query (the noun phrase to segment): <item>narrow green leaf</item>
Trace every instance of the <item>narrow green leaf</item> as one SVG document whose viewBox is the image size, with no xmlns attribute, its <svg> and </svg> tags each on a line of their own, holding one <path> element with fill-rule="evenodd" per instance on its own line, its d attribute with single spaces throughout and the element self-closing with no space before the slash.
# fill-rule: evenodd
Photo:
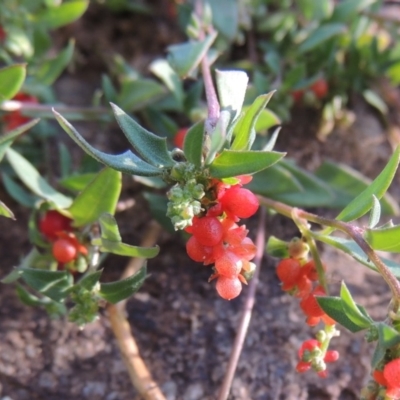
<svg viewBox="0 0 400 400">
<path fill-rule="evenodd" d="M 29 268 L 21 268 L 21 278 L 32 288 L 38 291 L 44 295 L 56 301 L 63 300 L 67 295 L 66 291 L 72 286 L 73 282 L 72 275 L 66 271 L 51 271 Z"/>
<path fill-rule="evenodd" d="M 120 195 L 122 184 L 122 180 L 121 173 L 109 168 L 104 168 L 94 179 L 74 200 L 69 210 L 74 220 L 74 225 L 77 227 L 81 227 L 92 223 L 98 220 L 103 213 L 107 213 L 114 214 L 117 203 Z"/>
<path fill-rule="evenodd" d="M 7 174 L 3 173 L 2 175 L 4 187 L 12 198 L 22 205 L 29 208 L 33 208 L 38 199 L 38 197 L 33 195 L 29 193 L 22 187 L 18 184 Z"/>
<path fill-rule="evenodd" d="M 122 130 L 129 141 L 143 159 L 151 164 L 160 168 L 173 166 L 174 162 L 167 148 L 167 143 L 166 138 L 162 138 L 148 131 L 141 126 L 116 105 L 111 103 L 114 114 L 117 121 Z"/>
<path fill-rule="evenodd" d="M 0 69 L 0 100 L 7 100 L 13 98 L 20 90 L 25 79 L 26 75 L 26 64 L 17 64 L 9 66 Z"/>
<path fill-rule="evenodd" d="M 102 283 L 99 295 L 109 302 L 114 304 L 129 297 L 136 292 L 142 285 L 146 277 L 146 267 L 142 267 L 136 274 L 130 277 L 123 280 L 118 281 L 109 283 Z"/>
<path fill-rule="evenodd" d="M 62 209 L 69 207 L 73 201 L 70 198 L 65 196 L 51 187 L 45 179 L 41 177 L 39 173 L 32 164 L 17 152 L 10 148 L 6 152 L 7 159 L 22 182 L 34 193 L 40 197 L 55 204 L 58 207 Z"/>
<path fill-rule="evenodd" d="M 182 82 L 180 78 L 165 59 L 159 59 L 152 62 L 149 68 L 151 72 L 161 79 L 175 97 L 180 107 L 183 108 L 184 94 Z"/>
<path fill-rule="evenodd" d="M 315 0 L 300 0 L 298 3 L 299 8 L 305 17 L 309 20 L 322 20 L 327 18 L 331 15 L 334 8 L 334 4 L 332 0 L 320 0 L 316 3 Z"/>
<path fill-rule="evenodd" d="M 335 21 L 347 22 L 351 21 L 356 17 L 357 13 L 363 10 L 372 4 L 377 2 L 375 0 L 344 0 L 339 3 L 335 5 L 334 11 L 332 16 L 332 20 Z"/>
<path fill-rule="evenodd" d="M 348 204 L 363 191 L 371 185 L 372 181 L 348 166 L 343 164 L 326 161 L 324 161 L 319 168 L 315 171 L 315 175 L 325 182 L 334 190 L 335 198 L 332 203 L 334 204 L 333 207 L 344 208 Z M 380 201 L 382 212 L 389 215 L 395 215 L 399 213 L 400 209 L 397 201 L 387 192 L 381 197 Z"/>
<path fill-rule="evenodd" d="M 204 137 L 204 121 L 200 121 L 192 126 L 188 131 L 185 136 L 183 149 L 186 159 L 197 167 L 200 167 L 202 162 L 203 143 Z"/>
<path fill-rule="evenodd" d="M 10 147 L 16 138 L 23 133 L 35 125 L 39 122 L 39 119 L 35 119 L 25 124 L 20 126 L 17 128 L 10 131 L 5 134 L 0 136 L 0 161 L 2 160 L 8 147 Z"/>
<path fill-rule="evenodd" d="M 58 53 L 56 57 L 44 61 L 40 66 L 34 77 L 38 80 L 37 81 L 44 85 L 49 86 L 53 84 L 63 71 L 69 64 L 72 58 L 74 50 L 74 40 L 70 40 L 66 48 Z"/>
<path fill-rule="evenodd" d="M 82 287 L 88 291 L 92 291 L 95 287 L 99 281 L 103 271 L 102 269 L 97 271 L 90 273 L 86 275 L 81 279 L 79 281 L 76 285 Z"/>
<path fill-rule="evenodd" d="M 347 31 L 346 25 L 341 23 L 326 23 L 319 26 L 315 29 L 311 31 L 307 38 L 299 45 L 297 49 L 299 54 L 305 53 L 321 45 L 328 40 L 343 33 Z"/>
<path fill-rule="evenodd" d="M 112 215 L 104 213 L 100 218 L 99 221 L 101 229 L 101 238 L 96 238 L 92 240 L 92 244 L 100 247 L 100 251 L 107 252 L 124 256 L 147 258 L 154 258 L 159 252 L 159 248 L 158 246 L 147 248 L 149 247 L 144 247 L 132 246 L 121 242 L 121 238 L 116 221 Z"/>
<path fill-rule="evenodd" d="M 288 248 L 288 243 L 279 239 L 274 236 L 270 236 L 267 243 L 265 248 L 267 253 L 271 256 L 274 257 L 282 259 L 284 258 L 288 258 L 289 257 Z"/>
<path fill-rule="evenodd" d="M 338 297 L 332 297 L 324 296 L 322 297 L 316 296 L 317 301 L 320 306 L 324 312 L 338 323 L 351 332 L 354 333 L 364 330 L 365 328 L 364 326 L 354 323 L 347 315 L 343 308 L 343 300 Z"/>
<path fill-rule="evenodd" d="M 379 322 L 374 325 L 377 327 L 378 331 L 378 340 L 379 346 L 380 346 L 385 349 L 389 349 L 399 344 L 400 344 L 400 334 L 392 327 L 382 322 Z"/>
<path fill-rule="evenodd" d="M 22 303 L 26 305 L 36 307 L 34 306 L 39 306 L 43 305 L 43 300 L 42 300 L 38 297 L 30 293 L 22 286 L 18 284 L 16 286 L 16 292 L 18 296 Z"/>
<path fill-rule="evenodd" d="M 259 115 L 256 121 L 255 125 L 255 129 L 257 133 L 265 134 L 267 130 L 274 126 L 282 124 L 279 118 L 275 113 L 268 109 L 263 109 Z M 245 107 L 243 109 L 246 113 L 249 107 Z"/>
<path fill-rule="evenodd" d="M 243 116 L 239 120 L 234 129 L 235 138 L 230 149 L 233 150 L 250 150 L 251 147 L 255 139 L 256 133 L 255 127 L 258 118 L 261 113 L 265 108 L 274 93 L 275 92 L 270 92 L 270 93 L 257 97 L 253 103 Z"/>
<path fill-rule="evenodd" d="M 375 195 L 373 195 L 373 205 L 370 213 L 368 226 L 371 230 L 372 229 L 379 223 L 381 214 L 381 208 L 379 200 L 377 199 Z"/>
<path fill-rule="evenodd" d="M 89 1 L 85 0 L 74 0 L 67 2 L 63 3 L 56 7 L 47 8 L 36 15 L 35 23 L 39 26 L 44 27 L 48 29 L 53 29 L 61 27 L 66 25 L 80 18 L 84 13 L 89 5 Z"/>
<path fill-rule="evenodd" d="M 80 192 L 81 191 L 96 177 L 96 173 L 84 173 L 86 174 L 71 175 L 59 181 L 59 184 L 68 190 Z"/>
<path fill-rule="evenodd" d="M 98 161 L 118 171 L 129 174 L 144 176 L 155 176 L 163 174 L 161 170 L 143 161 L 129 150 L 119 155 L 110 155 L 93 148 L 79 133 L 68 121 L 57 112 L 53 110 L 54 115 L 61 126 L 70 137 L 88 154 Z"/>
<path fill-rule="evenodd" d="M 377 368 L 380 363 L 384 358 L 386 354 L 386 349 L 380 346 L 378 342 L 371 359 L 371 367 L 374 371 Z"/>
<path fill-rule="evenodd" d="M 393 179 L 397 170 L 400 159 L 400 146 L 398 146 L 392 156 L 383 170 L 373 182 L 351 202 L 348 204 L 336 218 L 336 219 L 348 222 L 359 218 L 367 213 L 373 205 L 372 195 L 374 195 L 379 199 L 385 194 Z"/>
<path fill-rule="evenodd" d="M 216 70 L 216 82 L 221 109 L 229 111 L 231 117 L 231 121 L 235 120 L 240 115 L 244 100 L 249 78 L 246 72 L 237 70 L 230 70 L 226 71 Z"/>
<path fill-rule="evenodd" d="M 168 51 L 168 55 L 167 59 L 170 65 L 181 78 L 184 78 L 192 74 L 208 51 L 217 36 L 217 32 L 216 31 L 211 34 L 201 41 L 193 41 L 169 46 L 167 49 Z"/>
<path fill-rule="evenodd" d="M 342 282 L 340 294 L 342 301 L 342 306 L 348 318 L 357 325 L 364 328 L 368 328 L 373 321 L 371 318 L 367 318 L 358 308 L 358 306 L 353 299 L 349 290 L 344 282 Z"/>
<path fill-rule="evenodd" d="M 398 253 L 400 252 L 400 225 L 398 225 L 393 227 L 384 229 L 367 229 L 364 234 L 364 238 L 370 245 L 373 249 L 378 250 L 391 252 Z"/>
<path fill-rule="evenodd" d="M 362 92 L 364 98 L 371 106 L 375 108 L 381 113 L 386 116 L 388 112 L 388 107 L 381 97 L 374 91 L 368 89 Z"/>
<path fill-rule="evenodd" d="M 274 164 L 286 155 L 285 154 L 287 153 L 254 151 L 241 151 L 223 150 L 221 154 L 214 159 L 213 163 L 209 166 L 210 176 L 218 178 L 226 178 L 244 174 L 252 174 L 267 168 Z"/>
<path fill-rule="evenodd" d="M 207 165 L 211 164 L 217 155 L 223 149 L 225 145 L 228 141 L 228 131 L 231 120 L 231 112 L 225 109 L 222 109 L 219 118 L 215 127 L 211 134 L 205 137 L 205 146 L 204 146 L 207 151 L 206 157 L 204 162 L 206 166 Z"/>
<path fill-rule="evenodd" d="M 276 142 L 278 138 L 279 132 L 280 134 L 281 127 L 279 127 L 274 130 L 267 143 L 262 149 L 264 151 L 271 151 L 274 149 Z"/>
<path fill-rule="evenodd" d="M 0 216 L 2 216 L 16 220 L 14 219 L 16 219 L 12 211 L 1 201 L 0 202 Z"/>
</svg>

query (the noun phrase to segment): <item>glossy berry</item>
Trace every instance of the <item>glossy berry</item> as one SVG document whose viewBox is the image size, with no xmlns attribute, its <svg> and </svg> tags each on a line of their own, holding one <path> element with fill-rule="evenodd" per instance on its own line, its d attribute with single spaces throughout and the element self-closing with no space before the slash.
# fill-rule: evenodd
<svg viewBox="0 0 400 400">
<path fill-rule="evenodd" d="M 339 358 L 339 352 L 335 350 L 328 350 L 325 355 L 324 360 L 327 363 L 336 362 Z"/>
<path fill-rule="evenodd" d="M 257 198 L 250 190 L 236 186 L 234 186 L 226 190 L 224 194 L 220 200 L 224 211 L 229 215 L 233 215 L 239 218 L 248 218 L 256 213 L 259 207 L 259 203 Z"/>
<path fill-rule="evenodd" d="M 45 214 L 41 220 L 40 218 L 39 225 L 39 229 L 42 234 L 49 240 L 54 240 L 58 238 L 57 233 L 64 231 L 71 231 L 71 222 L 73 221 L 55 210 L 48 210 Z"/>
<path fill-rule="evenodd" d="M 388 388 L 391 388 L 400 389 L 400 358 L 398 358 L 391 361 L 385 365 L 383 371 L 383 375 L 387 383 Z"/>
<path fill-rule="evenodd" d="M 238 277 L 228 278 L 230 277 L 219 276 L 217 280 L 216 287 L 216 289 L 218 293 L 223 299 L 230 300 L 240 295 L 242 289 L 242 285 L 240 280 Z"/>
<path fill-rule="evenodd" d="M 318 99 L 322 99 L 322 98 L 326 97 L 326 96 L 328 92 L 328 85 L 325 79 L 320 79 L 318 80 L 312 84 L 310 88 Z"/>
<path fill-rule="evenodd" d="M 174 137 L 173 142 L 175 146 L 181 149 L 183 149 L 184 141 L 186 134 L 188 130 L 187 128 L 180 128 L 176 133 Z"/>
<path fill-rule="evenodd" d="M 192 232 L 194 236 L 202 246 L 214 246 L 222 241 L 223 234 L 223 230 L 221 222 L 215 217 L 210 217 L 206 216 L 206 217 L 196 219 L 193 222 Z"/>
<path fill-rule="evenodd" d="M 309 352 L 309 353 L 313 352 L 316 348 L 320 347 L 320 343 L 318 340 L 314 339 L 310 339 L 303 342 L 299 350 L 298 351 L 298 356 L 300 360 L 302 360 L 305 352 Z"/>
<path fill-rule="evenodd" d="M 276 271 L 278 277 L 283 284 L 283 290 L 290 290 L 294 288 L 297 284 L 301 276 L 301 267 L 299 261 L 295 259 L 289 258 L 281 260 L 277 266 Z"/>
<path fill-rule="evenodd" d="M 302 90 L 295 90 L 291 92 L 291 95 L 295 103 L 300 103 L 302 100 L 304 95 L 304 91 Z"/>
<path fill-rule="evenodd" d="M 296 371 L 299 373 L 303 373 L 311 369 L 311 363 L 309 362 L 301 361 L 300 360 L 296 366 Z"/>
<path fill-rule="evenodd" d="M 192 237 L 190 237 L 186 244 L 186 250 L 189 257 L 193 260 L 197 262 L 205 262 L 208 258 L 212 257 L 213 251 L 213 247 L 201 245 L 198 241 L 193 235 Z"/>
<path fill-rule="evenodd" d="M 312 281 L 318 281 L 318 274 L 316 268 L 315 263 L 313 259 L 312 259 L 302 266 L 302 274 L 303 274 L 309 279 Z M 325 272 L 326 271 L 326 267 L 323 263 L 322 265 Z"/>
<path fill-rule="evenodd" d="M 74 244 L 70 241 L 66 239 L 59 239 L 54 242 L 52 249 L 52 252 L 54 257 L 58 262 L 63 263 L 67 263 L 73 261 L 76 257 L 78 252 Z"/>
<path fill-rule="evenodd" d="M 215 268 L 219 276 L 225 276 L 223 277 L 233 278 L 238 276 L 242 268 L 242 264 L 239 258 L 235 254 L 228 250 L 224 252 L 224 254 L 215 261 Z"/>
<path fill-rule="evenodd" d="M 300 303 L 300 306 L 306 316 L 311 317 L 321 317 L 325 314 L 321 307 L 319 305 L 315 297 L 315 295 L 324 295 L 325 293 L 323 289 L 321 288 L 316 288 L 308 296 L 303 298 Z"/>
<path fill-rule="evenodd" d="M 372 374 L 373 377 L 376 382 L 380 385 L 385 387 L 387 386 L 387 382 L 383 374 L 383 371 L 375 370 L 374 370 Z"/>
</svg>

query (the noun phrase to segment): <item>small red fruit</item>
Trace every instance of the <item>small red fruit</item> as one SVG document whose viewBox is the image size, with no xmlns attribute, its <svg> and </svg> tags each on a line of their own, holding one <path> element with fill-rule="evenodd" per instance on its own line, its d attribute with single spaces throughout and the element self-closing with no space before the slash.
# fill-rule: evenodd
<svg viewBox="0 0 400 400">
<path fill-rule="evenodd" d="M 219 276 L 216 285 L 216 289 L 218 293 L 223 299 L 230 300 L 240 295 L 242 288 L 241 280 L 237 277 L 228 278 L 230 277 Z"/>
<path fill-rule="evenodd" d="M 324 360 L 327 363 L 329 363 L 337 361 L 339 358 L 339 352 L 335 350 L 328 350 L 325 355 Z"/>
<path fill-rule="evenodd" d="M 5 124 L 5 130 L 9 131 L 14 129 L 30 121 L 30 118 L 23 115 L 20 110 L 16 110 L 4 115 L 3 120 Z M 18 93 L 13 99 L 13 100 L 22 102 L 27 103 L 38 103 L 37 97 L 24 93 Z"/>
<path fill-rule="evenodd" d="M 315 297 L 315 295 L 325 295 L 325 291 L 321 288 L 317 287 L 308 296 L 303 298 L 300 303 L 300 306 L 306 316 L 311 317 L 321 317 L 325 314 L 321 307 L 319 305 Z"/>
<path fill-rule="evenodd" d="M 310 353 L 320 346 L 320 342 L 318 340 L 314 339 L 310 339 L 303 342 L 299 350 L 298 351 L 298 356 L 300 360 L 302 360 L 305 352 L 309 352 Z"/>
<path fill-rule="evenodd" d="M 215 260 L 215 268 L 219 275 L 226 277 L 233 278 L 238 276 L 242 268 L 242 264 L 239 258 L 235 254 L 230 251 L 225 251 L 222 256 Z"/>
<path fill-rule="evenodd" d="M 383 371 L 375 370 L 374 370 L 372 374 L 374 380 L 380 385 L 385 387 L 387 386 L 387 382 L 383 374 Z"/>
<path fill-rule="evenodd" d="M 383 375 L 387 383 L 388 388 L 396 389 L 400 389 L 400 358 L 398 358 L 391 361 L 385 365 L 383 371 Z"/>
<path fill-rule="evenodd" d="M 206 217 L 199 218 L 193 221 L 193 225 L 192 229 L 193 235 L 198 241 L 201 245 L 206 246 L 214 246 L 222 241 L 223 233 L 223 228 L 221 222 L 215 217 L 210 217 L 206 216 Z"/>
<path fill-rule="evenodd" d="M 211 256 L 212 258 L 213 251 L 213 247 L 201 245 L 198 241 L 193 235 L 192 237 L 190 237 L 186 244 L 186 250 L 189 257 L 193 260 L 197 262 L 205 262 L 205 260 L 210 258 Z"/>
<path fill-rule="evenodd" d="M 327 94 L 329 89 L 326 80 L 321 78 L 312 84 L 310 88 L 314 93 L 317 98 L 320 99 L 324 98 Z"/>
<path fill-rule="evenodd" d="M 234 186 L 226 190 L 224 194 L 220 200 L 224 211 L 229 215 L 233 215 L 240 218 L 248 218 L 256 213 L 259 206 L 259 202 L 257 198 L 250 190 L 236 186 Z"/>
<path fill-rule="evenodd" d="M 300 360 L 296 366 L 296 371 L 299 373 L 303 373 L 311 369 L 311 363 L 309 362 L 301 361 Z"/>
<path fill-rule="evenodd" d="M 6 39 L 6 35 L 7 36 L 5 31 L 3 27 L 1 25 L 0 28 L 0 42 L 4 41 Z"/>
<path fill-rule="evenodd" d="M 283 290 L 290 290 L 294 288 L 297 284 L 301 276 L 301 267 L 299 262 L 297 259 L 287 258 L 280 261 L 276 269 L 277 276 L 283 284 Z"/>
<path fill-rule="evenodd" d="M 52 252 L 54 257 L 58 262 L 63 263 L 67 263 L 72 261 L 76 258 L 77 254 L 77 250 L 74 244 L 70 241 L 66 239 L 59 239 L 54 242 L 52 249 Z"/>
<path fill-rule="evenodd" d="M 175 146 L 181 149 L 183 149 L 184 141 L 188 128 L 182 128 L 178 130 L 174 137 L 173 142 Z"/>
<path fill-rule="evenodd" d="M 304 95 L 304 91 L 302 90 L 295 90 L 291 92 L 291 95 L 295 103 L 300 103 L 302 100 Z"/>
<path fill-rule="evenodd" d="M 58 237 L 57 233 L 64 231 L 71 231 L 71 222 L 73 221 L 55 210 L 49 210 L 39 222 L 39 230 L 46 238 L 50 240 L 54 240 Z"/>
</svg>

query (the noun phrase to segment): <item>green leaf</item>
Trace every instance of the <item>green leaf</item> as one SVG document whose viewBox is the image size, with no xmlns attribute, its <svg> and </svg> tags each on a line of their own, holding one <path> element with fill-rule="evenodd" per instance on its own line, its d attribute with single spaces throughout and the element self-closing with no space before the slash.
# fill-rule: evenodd
<svg viewBox="0 0 400 400">
<path fill-rule="evenodd" d="M 334 8 L 334 4 L 332 0 L 320 0 L 316 2 L 315 0 L 299 0 L 298 5 L 301 11 L 305 17 L 309 20 L 322 20 L 327 18 L 331 15 Z"/>
<path fill-rule="evenodd" d="M 123 280 L 118 281 L 109 283 L 101 283 L 101 287 L 99 295 L 109 302 L 114 304 L 129 297 L 136 292 L 142 285 L 146 277 L 146 267 L 142 267 L 136 274 L 130 277 Z"/>
<path fill-rule="evenodd" d="M 398 146 L 392 156 L 383 170 L 373 182 L 351 202 L 348 204 L 336 218 L 336 219 L 348 222 L 359 218 L 367 213 L 372 208 L 373 204 L 372 196 L 375 195 L 379 200 L 385 194 L 393 179 L 397 170 L 400 159 L 400 146 Z"/>
<path fill-rule="evenodd" d="M 217 36 L 217 32 L 216 31 L 211 34 L 201 41 L 193 41 L 169 46 L 167 49 L 168 53 L 167 59 L 170 65 L 181 78 L 184 78 L 192 74 L 208 51 Z"/>
<path fill-rule="evenodd" d="M 18 284 L 16 286 L 16 292 L 19 298 L 23 304 L 30 306 L 39 306 L 43 305 L 43 300 L 36 296 L 30 293 L 22 286 Z"/>
<path fill-rule="evenodd" d="M 211 176 L 217 178 L 226 178 L 244 174 L 252 174 L 267 168 L 274 164 L 286 155 L 286 153 L 255 151 L 241 151 L 223 150 L 221 154 L 215 158 L 209 169 Z"/>
<path fill-rule="evenodd" d="M 85 174 L 72 175 L 68 176 L 60 181 L 59 182 L 60 185 L 69 190 L 74 191 L 81 191 L 96 177 L 96 173 L 83 173 Z"/>
<path fill-rule="evenodd" d="M 371 367 L 373 370 L 377 368 L 380 363 L 384 358 L 386 354 L 386 349 L 385 349 L 378 344 L 377 345 L 374 351 L 373 355 L 371 359 Z"/>
<path fill-rule="evenodd" d="M 378 110 L 383 115 L 387 115 L 388 111 L 388 107 L 381 97 L 375 92 L 369 89 L 368 89 L 362 92 L 364 98 L 370 105 Z"/>
<path fill-rule="evenodd" d="M 297 49 L 299 54 L 302 54 L 314 49 L 330 39 L 343 33 L 347 31 L 346 25 L 341 23 L 326 23 L 319 26 L 315 29 L 311 31 L 307 38 L 299 45 Z"/>
<path fill-rule="evenodd" d="M 258 133 L 263 133 L 272 127 L 282 124 L 279 118 L 275 113 L 268 109 L 263 109 L 259 115 L 256 121 L 255 126 L 255 131 Z M 246 113 L 249 107 L 245 107 L 243 109 Z"/>
<path fill-rule="evenodd" d="M 95 287 L 99 281 L 103 271 L 102 269 L 97 271 L 90 273 L 86 275 L 81 278 L 77 284 L 77 286 L 81 287 L 89 291 L 92 291 Z"/>
<path fill-rule="evenodd" d="M 400 334 L 392 327 L 382 322 L 379 322 L 374 325 L 377 327 L 378 333 L 378 345 L 385 349 L 389 349 L 399 344 L 400 344 Z"/>
<path fill-rule="evenodd" d="M 348 22 L 353 20 L 359 12 L 363 10 L 372 4 L 377 2 L 375 0 L 344 0 L 337 4 L 336 3 L 332 17 L 332 21 L 337 21 Z"/>
<path fill-rule="evenodd" d="M 69 207 L 73 201 L 70 198 L 65 196 L 51 187 L 45 179 L 41 177 L 39 173 L 32 164 L 17 152 L 10 148 L 6 152 L 7 159 L 22 182 L 35 194 L 42 198 L 55 204 L 59 208 L 63 209 Z"/>
<path fill-rule="evenodd" d="M 88 154 L 98 161 L 116 170 L 124 173 L 145 176 L 155 176 L 163 174 L 161 170 L 143 161 L 129 150 L 119 155 L 110 155 L 93 148 L 79 133 L 68 121 L 57 112 L 53 110 L 54 115 L 61 126 L 70 137 Z"/>
<path fill-rule="evenodd" d="M 48 29 L 53 29 L 61 27 L 67 25 L 76 20 L 80 18 L 84 13 L 89 5 L 89 1 L 85 0 L 75 0 L 63 3 L 56 7 L 47 8 L 36 15 L 35 23 L 40 27 L 44 27 Z"/>
<path fill-rule="evenodd" d="M 116 119 L 123 132 L 129 141 L 143 159 L 151 164 L 160 168 L 168 167 L 172 167 L 175 163 L 170 154 L 167 148 L 167 143 L 166 138 L 162 138 L 148 131 L 141 126 L 116 105 L 111 103 L 112 108 Z"/>
<path fill-rule="evenodd" d="M 364 237 L 371 247 L 376 250 L 386 251 L 396 253 L 400 253 L 400 225 L 398 225 L 393 227 L 384 229 L 367 229 L 364 233 Z"/>
<path fill-rule="evenodd" d="M 213 23 L 216 28 L 222 35 L 232 42 L 236 39 L 238 33 L 239 17 L 239 6 L 237 0 L 219 0 L 217 1 L 212 1 L 208 3 L 212 10 Z"/>
<path fill-rule="evenodd" d="M 13 98 L 20 90 L 25 79 L 26 75 L 26 64 L 17 64 L 9 66 L 0 69 L 0 100 L 7 100 Z"/>
<path fill-rule="evenodd" d="M 368 328 L 373 321 L 370 317 L 366 317 L 359 309 L 360 306 L 357 305 L 353 299 L 349 290 L 343 281 L 341 285 L 340 297 L 342 300 L 342 305 L 343 309 L 350 320 L 357 325 L 364 328 Z"/>
<path fill-rule="evenodd" d="M 66 271 L 51 271 L 29 268 L 19 268 L 21 278 L 25 281 L 27 285 L 55 301 L 62 301 L 67 295 L 67 290 L 73 285 L 73 279 L 71 274 Z"/>
<path fill-rule="evenodd" d="M 373 206 L 370 213 L 368 226 L 371 230 L 372 229 L 379 223 L 381 214 L 381 208 L 379 200 L 373 194 Z"/>
<path fill-rule="evenodd" d="M 39 122 L 39 119 L 35 119 L 25 124 L 20 126 L 17 128 L 10 131 L 5 134 L 0 136 L 0 161 L 2 160 L 8 147 L 10 147 L 16 138 L 23 133 L 35 125 Z"/>
<path fill-rule="evenodd" d="M 289 257 L 288 248 L 288 243 L 282 240 L 281 240 L 274 236 L 270 236 L 266 245 L 266 251 L 270 256 L 282 259 L 284 258 L 288 258 Z"/>
<path fill-rule="evenodd" d="M 31 194 L 26 191 L 5 173 L 2 174 L 3 182 L 5 188 L 12 198 L 22 205 L 29 208 L 33 208 L 38 199 L 38 197 Z"/>
<path fill-rule="evenodd" d="M 217 154 L 221 152 L 225 145 L 228 141 L 228 133 L 229 127 L 231 120 L 231 112 L 225 109 L 222 109 L 216 125 L 214 129 L 210 134 L 205 136 L 205 144 L 204 148 L 207 152 L 206 157 L 204 161 L 205 165 L 211 165 Z"/>
<path fill-rule="evenodd" d="M 364 330 L 366 328 L 362 325 L 359 325 L 353 322 L 347 315 L 343 308 L 343 300 L 338 297 L 334 297 L 322 296 L 324 297 L 315 296 L 316 300 L 325 313 L 333 319 L 351 332 L 354 333 Z"/>
<path fill-rule="evenodd" d="M 275 92 L 270 92 L 270 93 L 257 97 L 253 103 L 243 116 L 239 120 L 234 129 L 235 138 L 230 149 L 233 150 L 250 150 L 255 138 L 256 134 L 255 126 L 259 116 L 266 106 L 274 93 Z"/>
<path fill-rule="evenodd" d="M 246 72 L 237 70 L 230 70 L 226 71 L 216 70 L 216 82 L 221 109 L 229 111 L 231 117 L 231 121 L 235 120 L 240 115 L 245 96 L 249 78 Z"/>
<path fill-rule="evenodd" d="M 72 58 L 74 50 L 74 40 L 70 40 L 67 46 L 64 50 L 60 51 L 56 57 L 44 61 L 41 64 L 35 75 L 36 80 L 44 85 L 49 86 L 53 84 L 63 71 L 69 64 Z"/>
<path fill-rule="evenodd" d="M 159 59 L 152 62 L 149 68 L 151 72 L 161 79 L 175 97 L 180 107 L 183 109 L 184 94 L 182 82 L 180 78 L 165 59 Z"/>
<path fill-rule="evenodd" d="M 186 159 L 197 167 L 200 167 L 202 162 L 203 145 L 204 135 L 204 121 L 200 121 L 192 126 L 187 132 L 185 136 L 183 149 Z"/>
<path fill-rule="evenodd" d="M 0 216 L 2 216 L 16 220 L 14 219 L 16 219 L 12 211 L 1 201 L 0 202 Z"/>
<path fill-rule="evenodd" d="M 74 220 L 74 226 L 81 227 L 92 223 L 98 220 L 103 213 L 107 213 L 114 214 L 117 203 L 120 195 L 122 184 L 122 180 L 121 173 L 110 168 L 106 168 L 101 171 L 87 187 L 76 197 L 69 210 Z"/>
<path fill-rule="evenodd" d="M 319 168 L 315 171 L 315 175 L 323 181 L 330 185 L 334 192 L 335 198 L 332 202 L 332 207 L 343 208 L 364 190 L 371 185 L 372 181 L 348 166 L 343 164 L 324 161 Z M 391 215 L 396 214 L 400 212 L 397 202 L 389 193 L 385 193 L 380 200 L 381 207 L 383 213 Z"/>
<path fill-rule="evenodd" d="M 116 221 L 112 215 L 108 214 L 104 214 L 100 217 L 99 221 L 101 229 L 101 238 L 92 239 L 92 244 L 100 247 L 100 251 L 116 254 L 123 256 L 147 258 L 154 258 L 159 252 L 159 246 L 151 247 L 144 247 L 132 246 L 121 242 L 121 238 Z"/>
</svg>

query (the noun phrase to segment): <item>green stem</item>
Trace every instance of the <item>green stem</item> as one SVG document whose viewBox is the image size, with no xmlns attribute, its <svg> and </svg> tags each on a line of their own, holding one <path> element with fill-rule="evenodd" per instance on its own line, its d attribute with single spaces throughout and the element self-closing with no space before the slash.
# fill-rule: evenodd
<svg viewBox="0 0 400 400">
<path fill-rule="evenodd" d="M 342 221 L 334 220 L 318 216 L 300 209 L 296 209 L 283 203 L 260 196 L 259 197 L 260 204 L 272 209 L 279 213 L 293 219 L 293 213 L 295 213 L 296 217 L 324 226 L 330 227 L 341 231 L 345 233 L 355 241 L 368 257 L 372 261 L 383 278 L 388 285 L 391 291 L 393 299 L 393 310 L 396 314 L 400 307 L 400 283 L 390 270 L 365 240 L 363 237 L 363 229 Z"/>
</svg>

